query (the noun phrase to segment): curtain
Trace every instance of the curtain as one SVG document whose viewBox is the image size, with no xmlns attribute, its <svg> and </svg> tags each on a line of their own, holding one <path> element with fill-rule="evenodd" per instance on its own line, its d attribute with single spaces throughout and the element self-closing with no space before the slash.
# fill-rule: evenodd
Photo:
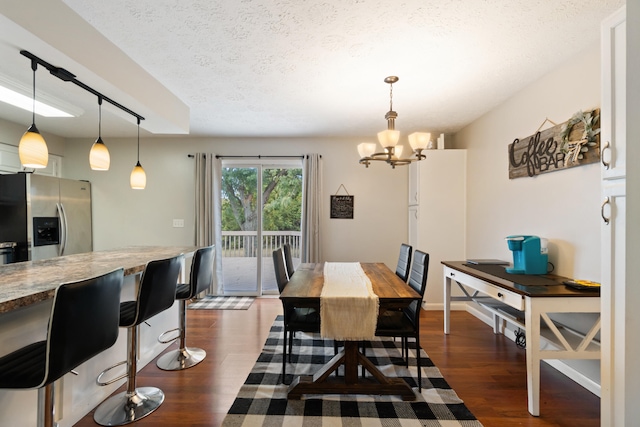
<svg viewBox="0 0 640 427">
<path fill-rule="evenodd" d="M 303 164 L 303 209 L 301 262 L 306 263 L 322 262 L 321 249 L 320 228 L 322 200 L 322 159 L 320 154 L 309 154 L 305 156 Z"/>
<path fill-rule="evenodd" d="M 196 215 L 196 246 L 205 246 L 216 245 L 216 255 L 214 259 L 214 280 L 212 286 L 207 290 L 207 294 L 214 295 L 220 295 L 224 293 L 223 284 L 222 264 L 221 207 L 220 201 L 221 187 L 221 161 L 211 153 L 197 153 L 195 157 L 196 161 L 195 209 Z"/>
</svg>

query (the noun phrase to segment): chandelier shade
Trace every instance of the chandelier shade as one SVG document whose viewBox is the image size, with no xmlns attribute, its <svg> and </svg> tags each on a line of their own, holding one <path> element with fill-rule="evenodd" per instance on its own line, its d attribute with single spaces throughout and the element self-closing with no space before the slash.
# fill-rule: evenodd
<svg viewBox="0 0 640 427">
<path fill-rule="evenodd" d="M 377 133 L 378 140 L 383 148 L 391 147 L 395 147 L 399 140 L 400 136 L 400 132 L 396 130 L 388 129 Z"/>
<path fill-rule="evenodd" d="M 428 147 L 430 140 L 430 133 L 422 132 L 417 132 L 410 134 L 408 138 L 415 157 L 402 158 L 402 154 L 404 146 L 398 144 L 400 140 L 400 132 L 395 129 L 395 120 L 398 115 L 393 109 L 393 85 L 400 79 L 396 76 L 389 76 L 384 79 L 385 83 L 390 84 L 390 103 L 389 110 L 385 116 L 387 123 L 387 129 L 377 133 L 378 140 L 383 150 L 380 152 L 376 152 L 377 146 L 375 143 L 362 142 L 357 147 L 360 158 L 359 163 L 364 165 L 368 168 L 372 161 L 382 161 L 387 163 L 393 168 L 399 165 L 407 165 L 413 162 L 422 160 L 426 156 L 421 152 Z"/>
<path fill-rule="evenodd" d="M 431 134 L 426 132 L 414 132 L 408 136 L 408 138 L 410 145 L 414 151 L 419 149 L 423 150 L 427 148 L 431 138 Z"/>
</svg>

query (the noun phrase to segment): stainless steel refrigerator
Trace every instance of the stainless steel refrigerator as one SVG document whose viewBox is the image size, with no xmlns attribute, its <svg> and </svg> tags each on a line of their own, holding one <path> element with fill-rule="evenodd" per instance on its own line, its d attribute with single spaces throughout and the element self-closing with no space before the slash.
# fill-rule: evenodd
<svg viewBox="0 0 640 427">
<path fill-rule="evenodd" d="M 0 175 L 0 242 L 16 242 L 15 251 L 12 262 L 45 259 L 65 255 L 92 251 L 91 183 L 84 181 L 79 181 L 26 173 Z"/>
</svg>

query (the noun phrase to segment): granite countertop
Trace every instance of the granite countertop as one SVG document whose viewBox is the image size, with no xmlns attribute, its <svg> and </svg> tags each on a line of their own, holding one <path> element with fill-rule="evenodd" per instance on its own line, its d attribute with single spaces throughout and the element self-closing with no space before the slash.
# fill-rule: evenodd
<svg viewBox="0 0 640 427">
<path fill-rule="evenodd" d="M 0 313 L 8 312 L 15 309 L 53 298 L 56 288 L 62 283 L 75 281 L 104 274 L 118 268 L 124 268 L 124 276 L 142 273 L 148 261 L 167 258 L 183 254 L 188 255 L 193 253 L 197 248 L 193 246 L 177 246 L 173 247 L 153 246 L 126 247 L 124 248 L 71 255 L 36 261 L 30 261 L 4 265 L 0 265 Z"/>
</svg>

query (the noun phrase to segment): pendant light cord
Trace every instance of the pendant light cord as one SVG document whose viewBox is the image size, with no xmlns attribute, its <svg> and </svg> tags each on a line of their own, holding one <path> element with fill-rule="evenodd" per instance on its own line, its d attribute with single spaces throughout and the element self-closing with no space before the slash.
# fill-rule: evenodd
<svg viewBox="0 0 640 427">
<path fill-rule="evenodd" d="M 102 97 L 100 96 L 98 96 L 99 112 L 99 137 L 101 140 L 101 115 Z"/>
<path fill-rule="evenodd" d="M 35 115 L 36 93 L 36 77 L 37 63 L 34 59 L 31 62 L 31 67 L 33 71 L 33 84 L 32 111 L 32 124 L 35 124 Z"/>
<path fill-rule="evenodd" d="M 140 130 L 140 119 L 138 116 L 137 121 L 137 161 L 139 165 L 139 158 L 140 140 L 139 134 Z"/>
</svg>

